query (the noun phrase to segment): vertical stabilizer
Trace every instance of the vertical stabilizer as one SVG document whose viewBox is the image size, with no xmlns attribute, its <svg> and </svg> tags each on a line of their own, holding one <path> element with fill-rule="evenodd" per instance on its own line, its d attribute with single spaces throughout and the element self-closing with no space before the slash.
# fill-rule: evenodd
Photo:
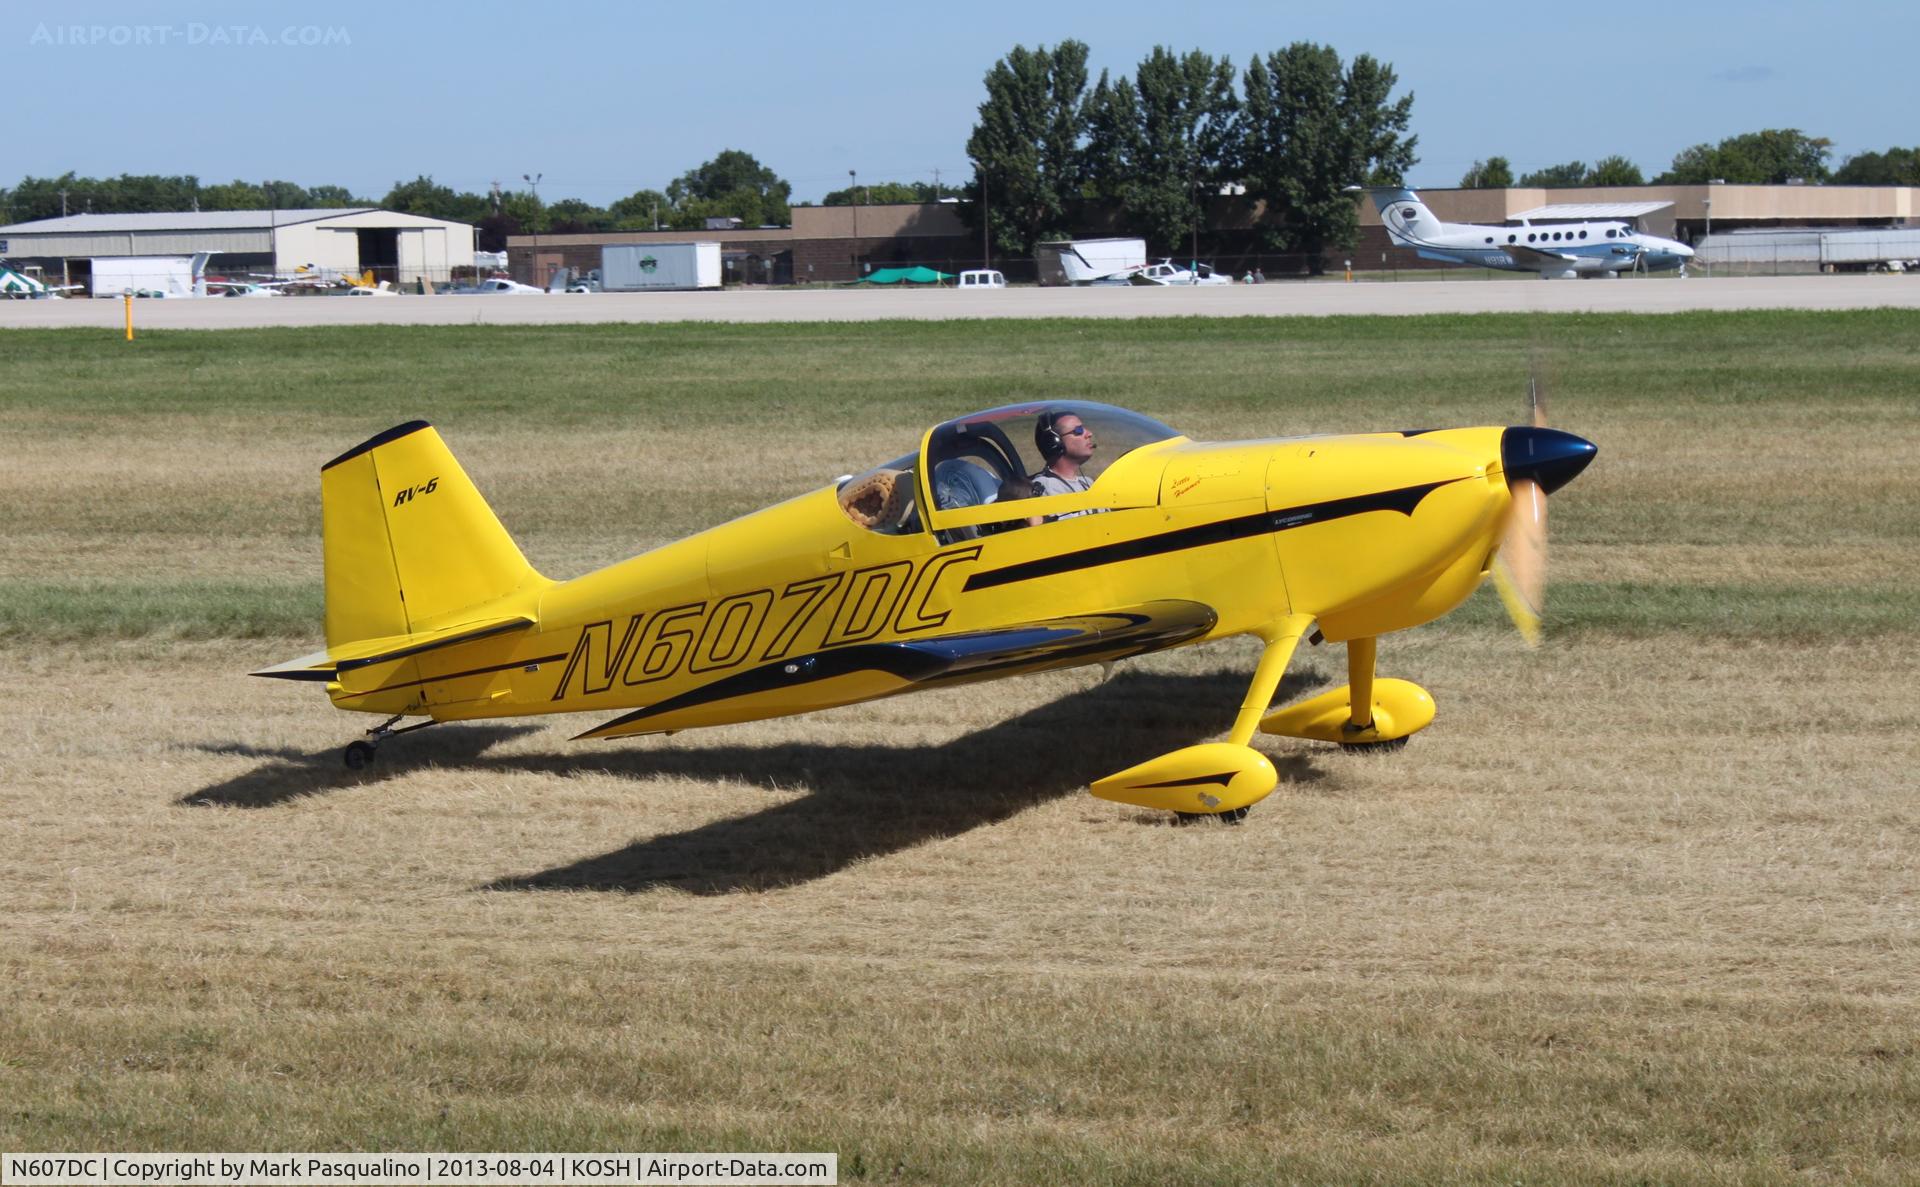
<svg viewBox="0 0 1920 1187">
<path fill-rule="evenodd" d="M 1390 238 L 1396 246 L 1417 247 L 1430 245 L 1435 237 L 1444 233 L 1445 224 L 1435 216 L 1414 191 L 1404 188 L 1380 187 L 1369 190 Z"/>
<path fill-rule="evenodd" d="M 322 471 L 326 638 L 329 646 L 434 629 L 532 586 L 548 584 L 527 561 L 436 431 L 422 420 L 387 430 L 328 462 Z"/>
</svg>

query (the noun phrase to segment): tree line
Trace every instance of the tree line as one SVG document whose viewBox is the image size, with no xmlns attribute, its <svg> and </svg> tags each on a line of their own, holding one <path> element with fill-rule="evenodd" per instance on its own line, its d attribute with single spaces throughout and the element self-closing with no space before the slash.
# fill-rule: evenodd
<svg viewBox="0 0 1920 1187">
<path fill-rule="evenodd" d="M 1716 180 L 1732 184 L 1782 184 L 1796 180 L 1810 184 L 1871 185 L 1920 185 L 1920 148 L 1890 148 L 1883 152 L 1865 152 L 1850 157 L 1836 170 L 1827 165 L 1833 143 L 1827 138 L 1810 136 L 1797 129 L 1769 129 L 1730 136 L 1714 144 L 1702 143 L 1684 149 L 1674 157 L 1668 169 L 1653 178 L 1651 184 L 1702 184 Z M 1638 166 L 1623 156 L 1605 157 L 1590 167 L 1583 161 L 1574 161 L 1523 174 L 1516 180 L 1507 157 L 1496 156 L 1474 161 L 1459 183 L 1462 188 L 1625 186 L 1648 184 Z"/>
<path fill-rule="evenodd" d="M 1243 71 L 1198 49 L 1181 55 L 1159 46 L 1129 75 L 1089 77 L 1087 44 L 1068 39 L 1052 47 L 1015 47 L 985 74 L 986 97 L 966 148 L 976 173 L 963 215 L 1005 252 L 1027 256 L 1040 241 L 1085 230 L 1096 205 L 1114 229 L 1171 246 L 1195 232 L 1211 199 L 1225 191 L 1266 203 L 1269 214 L 1254 232 L 1271 248 L 1308 253 L 1316 271 L 1323 251 L 1351 245 L 1357 237 L 1355 202 L 1344 190 L 1352 184 L 1399 184 L 1416 159 L 1417 137 L 1408 134 L 1413 95 L 1393 96 L 1398 79 L 1391 66 L 1363 53 L 1346 62 L 1332 47 L 1302 41 L 1253 59 Z"/>
<path fill-rule="evenodd" d="M 791 186 L 743 150 L 726 150 L 671 182 L 665 192 L 642 189 L 603 208 L 572 197 L 544 203 L 533 187 L 512 190 L 495 185 L 486 194 L 457 191 L 424 175 L 394 185 L 381 197 L 362 197 L 339 185 L 304 186 L 280 180 L 202 184 L 196 176 L 124 175 L 114 178 L 81 177 L 71 172 L 55 178 L 26 177 L 14 188 L 0 188 L 0 206 L 5 223 L 26 222 L 80 213 L 125 213 L 373 207 L 476 225 L 482 250 L 503 250 L 507 235 L 660 228 L 700 229 L 710 217 L 740 218 L 748 226 L 789 224 Z"/>
</svg>

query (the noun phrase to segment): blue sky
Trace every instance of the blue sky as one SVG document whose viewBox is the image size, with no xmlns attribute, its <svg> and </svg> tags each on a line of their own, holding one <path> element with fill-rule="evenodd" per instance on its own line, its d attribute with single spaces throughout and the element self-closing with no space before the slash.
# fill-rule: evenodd
<svg viewBox="0 0 1920 1187">
<path fill-rule="evenodd" d="M 458 189 L 523 188 L 522 174 L 542 174 L 542 198 L 579 197 L 601 204 L 666 182 L 726 148 L 746 149 L 792 183 L 796 200 L 817 200 L 857 169 L 863 181 L 960 179 L 970 174 L 965 149 L 988 67 L 1015 44 L 1040 45 L 1075 36 L 1091 45 L 1093 71 L 1129 72 L 1157 44 L 1227 56 L 1242 69 L 1252 56 L 1306 39 L 1389 61 L 1415 96 L 1416 185 L 1452 186 L 1475 157 L 1507 155 L 1517 171 L 1623 153 L 1652 177 L 1684 146 L 1766 127 L 1793 127 L 1834 140 L 1836 165 L 1849 153 L 1920 143 L 1906 70 L 1920 37 L 1920 5 L 1876 2 L 1821 6 L 1774 3 L 1350 5 L 1277 3 L 901 3 L 659 4 L 402 3 L 7 4 L 0 12 L 11 115 L 0 159 L 0 185 L 30 174 L 196 173 L 205 183 L 242 179 L 344 184 L 371 198 L 423 172 Z"/>
</svg>

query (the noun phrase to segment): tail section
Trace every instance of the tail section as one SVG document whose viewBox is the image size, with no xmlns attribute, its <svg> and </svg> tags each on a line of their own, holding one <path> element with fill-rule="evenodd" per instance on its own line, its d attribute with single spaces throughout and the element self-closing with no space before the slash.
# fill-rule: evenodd
<svg viewBox="0 0 1920 1187">
<path fill-rule="evenodd" d="M 1436 217 L 1413 190 L 1394 187 L 1376 187 L 1369 190 L 1392 242 L 1397 246 L 1419 248 L 1444 231 L 1444 224 Z"/>
<path fill-rule="evenodd" d="M 527 561 L 436 431 L 424 421 L 412 421 L 381 433 L 327 463 L 322 470 L 322 491 L 326 637 L 330 650 L 356 642 L 432 631 L 465 621 L 475 610 L 546 581 Z"/>
</svg>

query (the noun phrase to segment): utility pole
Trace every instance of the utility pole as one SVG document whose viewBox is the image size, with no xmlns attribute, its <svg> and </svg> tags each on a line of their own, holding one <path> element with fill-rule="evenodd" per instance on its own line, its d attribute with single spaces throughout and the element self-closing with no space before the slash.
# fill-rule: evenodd
<svg viewBox="0 0 1920 1187">
<path fill-rule="evenodd" d="M 933 171 L 935 190 L 935 197 L 937 203 L 941 195 L 940 179 L 941 171 L 937 166 Z"/>
<path fill-rule="evenodd" d="M 57 191 L 61 200 L 61 215 L 63 218 L 68 216 L 68 195 L 69 191 L 65 189 Z"/>
<path fill-rule="evenodd" d="M 848 195 L 849 203 L 852 207 L 853 249 L 851 257 L 855 280 L 860 279 L 858 255 L 859 249 L 857 171 L 850 168 L 849 173 L 850 182 Z"/>
<path fill-rule="evenodd" d="M 989 229 L 990 225 L 990 209 L 988 203 L 988 193 L 986 180 L 983 171 L 980 176 L 981 198 L 983 269 L 989 269 L 991 265 L 990 256 Z"/>
<path fill-rule="evenodd" d="M 1194 198 L 1194 215 L 1192 245 L 1192 257 L 1190 263 L 1192 274 L 1192 282 L 1197 284 L 1200 278 L 1198 270 L 1198 233 L 1201 216 L 1201 204 L 1198 178 L 1194 177 L 1192 183 Z"/>
<path fill-rule="evenodd" d="M 532 217 L 533 221 L 532 230 L 533 241 L 532 252 L 532 266 L 529 272 L 538 287 L 545 288 L 545 283 L 539 275 L 540 261 L 538 246 L 538 227 L 540 210 L 537 187 L 544 174 L 538 173 L 530 175 L 523 173 L 523 180 L 529 183 L 535 204 Z"/>
</svg>

